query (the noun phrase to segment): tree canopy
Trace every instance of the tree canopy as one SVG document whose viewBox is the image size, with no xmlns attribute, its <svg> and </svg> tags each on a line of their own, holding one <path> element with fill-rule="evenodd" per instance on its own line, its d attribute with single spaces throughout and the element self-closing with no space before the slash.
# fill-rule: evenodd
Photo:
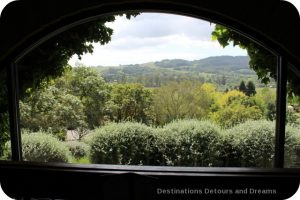
<svg viewBox="0 0 300 200">
<path fill-rule="evenodd" d="M 246 95 L 248 96 L 252 96 L 256 94 L 255 84 L 251 81 L 248 82 L 246 87 L 247 87 Z"/>
<path fill-rule="evenodd" d="M 212 39 L 218 41 L 221 46 L 225 47 L 232 43 L 235 47 L 237 45 L 241 48 L 246 50 L 250 58 L 249 64 L 250 68 L 254 70 L 258 76 L 262 83 L 268 83 L 272 78 L 276 80 L 277 78 L 277 60 L 275 55 L 265 48 L 252 40 L 233 30 L 226 27 L 220 25 L 216 25 L 214 30 L 212 33 Z M 298 83 L 299 77 L 289 69 L 288 72 L 288 90 L 290 94 L 295 93 L 293 94 L 300 95 L 300 86 Z"/>
<path fill-rule="evenodd" d="M 111 16 L 107 16 L 91 22 L 82 24 L 59 34 L 45 42 L 27 54 L 22 60 L 20 64 L 19 70 L 23 77 L 20 80 L 20 93 L 22 95 L 26 88 L 37 87 L 42 80 L 55 78 L 61 75 L 68 66 L 68 61 L 73 55 L 77 55 L 80 59 L 84 53 L 92 53 L 94 48 L 92 43 L 99 43 L 104 45 L 111 41 L 111 37 L 114 30 L 107 26 L 106 23 L 115 21 L 116 16 L 112 15 Z M 125 14 L 127 19 L 129 19 L 134 16 L 138 15 L 136 12 L 131 14 Z"/>
<path fill-rule="evenodd" d="M 43 43 L 31 51 L 22 59 L 18 65 L 19 75 L 19 86 L 20 84 L 19 93 L 20 99 L 25 98 L 28 94 L 28 87 L 32 91 L 39 89 L 44 81 L 49 81 L 57 77 L 62 75 L 65 69 L 69 67 L 68 60 L 74 55 L 78 55 L 79 59 L 84 53 L 93 53 L 93 47 L 92 43 L 99 43 L 103 45 L 110 42 L 113 31 L 110 27 L 106 26 L 106 23 L 115 21 L 116 16 L 112 15 L 111 16 L 107 16 L 97 20 L 77 26 L 59 34 Z M 0 87 L 0 132 L 1 137 L 0 142 L 0 156 L 2 153 L 2 144 L 9 138 L 8 133 L 8 101 L 7 97 L 8 95 L 6 87 Z M 0 73 L 0 84 L 4 86 L 6 85 L 6 73 Z M 139 14 L 137 13 L 127 13 L 125 18 L 129 19 Z"/>
<path fill-rule="evenodd" d="M 246 93 L 245 92 L 247 89 L 244 81 L 242 80 L 239 86 L 239 91 Z"/>
</svg>

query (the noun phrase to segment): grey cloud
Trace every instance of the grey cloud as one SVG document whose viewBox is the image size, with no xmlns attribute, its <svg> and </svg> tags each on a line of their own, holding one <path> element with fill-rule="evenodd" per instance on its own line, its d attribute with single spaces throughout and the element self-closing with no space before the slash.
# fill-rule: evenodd
<svg viewBox="0 0 300 200">
<path fill-rule="evenodd" d="M 131 19 L 127 26 L 122 27 L 118 30 L 116 35 L 113 37 L 118 38 L 130 37 L 143 38 L 154 38 L 167 36 L 176 34 L 185 35 L 194 39 L 202 40 L 206 40 L 206 41 L 211 39 L 211 33 L 215 25 L 210 25 L 210 23 L 202 20 L 176 15 L 167 14 L 149 13 L 143 13 L 137 17 Z"/>
<path fill-rule="evenodd" d="M 107 45 L 107 48 L 115 49 L 120 50 L 129 50 L 146 47 L 155 47 L 164 44 L 164 39 L 162 38 L 137 38 L 128 37 L 124 38 L 120 38 L 115 40 L 111 40 L 113 41 Z"/>
</svg>

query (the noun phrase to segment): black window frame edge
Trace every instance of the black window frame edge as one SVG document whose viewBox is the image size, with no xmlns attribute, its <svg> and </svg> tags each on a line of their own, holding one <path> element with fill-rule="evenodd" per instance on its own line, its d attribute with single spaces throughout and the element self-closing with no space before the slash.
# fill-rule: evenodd
<svg viewBox="0 0 300 200">
<path fill-rule="evenodd" d="M 14 172 L 19 172 L 20 177 L 27 177 L 27 179 L 35 176 L 35 170 L 42 176 L 54 172 L 59 173 L 61 172 L 75 175 L 80 172 L 91 174 L 95 173 L 105 175 L 131 173 L 157 177 L 166 176 L 185 177 L 189 176 L 196 177 L 231 177 L 249 178 L 253 177 L 268 178 L 280 177 L 281 178 L 294 178 L 300 176 L 300 169 L 289 169 L 283 168 L 284 161 L 285 119 L 285 108 L 286 100 L 281 96 L 286 96 L 287 70 L 287 60 L 295 66 L 299 63 L 284 49 L 266 38 L 262 35 L 250 29 L 244 24 L 235 21 L 223 16 L 219 13 L 214 13 L 184 4 L 178 4 L 170 2 L 157 1 L 153 3 L 134 3 L 125 1 L 120 4 L 104 4 L 101 8 L 97 7 L 91 10 L 83 11 L 77 15 L 72 16 L 68 16 L 63 20 L 51 24 L 38 33 L 22 43 L 15 49 L 3 60 L 1 60 L 1 65 L 6 66 L 8 75 L 9 99 L 10 125 L 12 145 L 12 157 L 13 161 L 0 161 L 0 170 L 8 173 L 0 176 L 9 191 L 9 177 L 14 177 Z M 127 11 L 156 12 L 184 15 L 206 20 L 225 25 L 228 27 L 238 31 L 264 46 L 270 49 L 277 49 L 276 53 L 278 60 L 277 70 L 279 79 L 277 83 L 277 111 L 281 115 L 277 115 L 276 124 L 276 130 L 275 157 L 274 168 L 269 169 L 253 168 L 207 168 L 197 167 L 193 168 L 185 167 L 127 166 L 103 165 L 87 165 L 52 163 L 43 163 L 25 162 L 21 161 L 21 146 L 19 122 L 18 96 L 17 63 L 24 55 L 40 43 L 69 28 L 100 17 L 101 16 Z M 300 72 L 298 68 L 291 66 L 291 69 L 299 76 Z"/>
</svg>

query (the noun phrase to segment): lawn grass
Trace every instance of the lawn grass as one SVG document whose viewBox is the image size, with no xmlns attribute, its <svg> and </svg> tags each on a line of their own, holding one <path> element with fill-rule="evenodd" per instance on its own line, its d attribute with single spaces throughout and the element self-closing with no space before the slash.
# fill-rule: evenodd
<svg viewBox="0 0 300 200">
<path fill-rule="evenodd" d="M 86 156 L 79 159 L 74 159 L 76 158 L 72 157 L 70 163 L 81 164 L 91 164 L 91 163 L 88 157 Z"/>
</svg>

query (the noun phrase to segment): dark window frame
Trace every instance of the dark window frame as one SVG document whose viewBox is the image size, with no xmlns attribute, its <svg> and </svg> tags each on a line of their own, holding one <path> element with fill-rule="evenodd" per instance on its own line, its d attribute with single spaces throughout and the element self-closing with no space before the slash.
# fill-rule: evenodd
<svg viewBox="0 0 300 200">
<path fill-rule="evenodd" d="M 80 12 L 71 16 L 67 16 L 61 21 L 53 20 L 54 22 L 49 24 L 34 35 L 29 37 L 22 43 L 18 44 L 4 60 L 0 65 L 5 65 L 8 75 L 10 125 L 12 148 L 12 161 L 0 161 L 0 170 L 7 172 L 7 176 L 1 177 L 8 192 L 13 185 L 7 179 L 13 177 L 16 172 L 27 181 L 31 177 L 37 178 L 32 169 L 36 170 L 36 174 L 46 177 L 50 180 L 54 172 L 59 173 L 63 176 L 73 175 L 82 173 L 86 177 L 92 174 L 103 175 L 108 175 L 130 173 L 146 176 L 161 177 L 169 177 L 171 181 L 173 176 L 179 178 L 198 177 L 203 177 L 207 176 L 215 178 L 238 177 L 242 178 L 253 177 L 260 177 L 267 180 L 277 177 L 285 179 L 299 177 L 300 173 L 300 169 L 284 169 L 285 116 L 287 73 L 287 64 L 289 60 L 295 67 L 299 62 L 292 57 L 283 47 L 268 39 L 262 34 L 248 27 L 244 24 L 216 11 L 204 8 L 202 9 L 195 7 L 195 1 L 189 1 L 187 4 L 182 1 L 175 1 L 173 2 L 161 0 L 153 1 L 139 1 L 132 3 L 120 0 L 115 3 L 100 2 L 96 6 L 89 10 Z M 19 124 L 18 91 L 18 76 L 17 65 L 18 61 L 37 45 L 63 31 L 69 28 L 94 19 L 102 15 L 107 15 L 123 11 L 134 11 L 136 10 L 141 11 L 170 13 L 186 15 L 197 18 L 209 20 L 220 24 L 224 24 L 236 30 L 239 29 L 241 33 L 256 41 L 269 49 L 277 55 L 278 60 L 277 71 L 278 75 L 277 88 L 277 108 L 275 154 L 274 169 L 232 168 L 204 168 L 200 167 L 190 168 L 186 167 L 180 168 L 144 166 L 140 167 L 134 166 L 94 165 L 88 166 L 72 164 L 35 163 L 25 162 L 21 161 L 21 137 Z M 290 66 L 295 73 L 300 74 L 300 69 Z M 18 183 L 24 186 L 25 182 L 19 181 Z M 23 196 L 27 191 L 22 191 Z"/>
</svg>

